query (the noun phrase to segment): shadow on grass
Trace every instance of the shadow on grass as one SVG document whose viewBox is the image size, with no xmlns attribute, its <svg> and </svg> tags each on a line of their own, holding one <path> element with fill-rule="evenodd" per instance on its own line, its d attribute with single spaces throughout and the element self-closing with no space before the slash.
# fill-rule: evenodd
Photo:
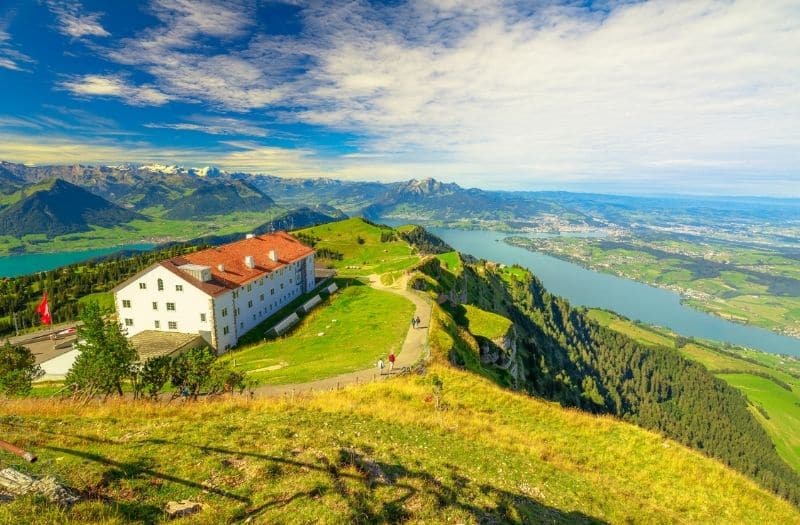
<svg viewBox="0 0 800 525">
<path fill-rule="evenodd" d="M 606 523 L 601 520 L 577 511 L 567 512 L 548 506 L 525 494 L 512 492 L 486 484 L 474 484 L 469 478 L 459 475 L 457 466 L 447 465 L 448 475 L 438 477 L 426 471 L 408 468 L 398 463 L 391 464 L 371 460 L 351 449 L 340 449 L 338 460 L 332 461 L 323 456 L 318 457 L 317 463 L 251 452 L 165 440 L 147 439 L 147 443 L 193 447 L 205 453 L 214 453 L 253 458 L 277 465 L 293 466 L 306 471 L 326 472 L 331 485 L 318 484 L 311 490 L 298 492 L 290 496 L 271 500 L 256 506 L 249 506 L 232 517 L 232 522 L 245 521 L 255 518 L 269 510 L 285 506 L 298 499 L 305 498 L 315 499 L 333 490 L 347 505 L 349 515 L 341 517 L 348 523 L 374 523 L 399 522 L 415 518 L 406 504 L 416 496 L 428 498 L 433 497 L 438 511 L 442 512 L 449 508 L 465 511 L 478 523 Z M 480 505 L 469 499 L 471 492 L 477 491 L 494 504 Z M 388 500 L 378 499 L 373 491 L 376 486 L 388 487 L 391 491 Z"/>
</svg>

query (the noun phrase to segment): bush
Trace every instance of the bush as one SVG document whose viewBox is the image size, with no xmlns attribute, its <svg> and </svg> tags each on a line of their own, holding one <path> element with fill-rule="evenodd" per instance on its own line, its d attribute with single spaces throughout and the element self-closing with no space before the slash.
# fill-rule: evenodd
<svg viewBox="0 0 800 525">
<path fill-rule="evenodd" d="M 43 375 L 41 368 L 36 364 L 34 356 L 29 349 L 23 346 L 13 345 L 7 340 L 0 350 L 0 393 L 6 396 L 19 396 L 29 394 L 33 381 Z"/>
</svg>

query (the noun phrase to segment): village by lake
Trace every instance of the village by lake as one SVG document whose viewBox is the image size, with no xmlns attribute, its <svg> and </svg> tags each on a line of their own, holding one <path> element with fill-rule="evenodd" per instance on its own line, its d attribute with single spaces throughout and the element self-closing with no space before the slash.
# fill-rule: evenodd
<svg viewBox="0 0 800 525">
<path fill-rule="evenodd" d="M 757 349 L 771 353 L 800 356 L 800 339 L 781 335 L 761 328 L 736 323 L 696 310 L 681 303 L 680 297 L 673 292 L 612 275 L 587 269 L 579 265 L 540 253 L 509 245 L 502 241 L 510 234 L 501 232 L 439 228 L 430 228 L 431 232 L 443 239 L 455 249 L 473 256 L 506 264 L 518 264 L 531 270 L 543 283 L 550 292 L 566 298 L 575 306 L 597 307 L 612 310 L 633 319 L 669 328 L 684 336 L 711 339 Z"/>
</svg>

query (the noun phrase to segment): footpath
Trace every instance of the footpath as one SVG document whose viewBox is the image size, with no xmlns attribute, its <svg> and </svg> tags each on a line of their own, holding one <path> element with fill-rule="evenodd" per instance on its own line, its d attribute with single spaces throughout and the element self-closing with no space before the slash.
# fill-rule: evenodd
<svg viewBox="0 0 800 525">
<path fill-rule="evenodd" d="M 379 275 L 370 275 L 369 284 L 372 288 L 400 295 L 411 301 L 415 306 L 415 316 L 419 317 L 420 323 L 417 328 L 412 327 L 409 321 L 409 329 L 395 363 L 394 371 L 390 373 L 388 369 L 388 361 L 384 359 L 387 366 L 381 375 L 376 366 L 363 370 L 347 373 L 316 381 L 292 384 L 269 385 L 258 387 L 253 390 L 253 397 L 257 398 L 285 396 L 307 392 L 336 390 L 348 385 L 363 384 L 386 379 L 398 373 L 404 367 L 413 365 L 426 352 L 431 316 L 431 304 L 430 299 L 420 293 L 407 289 L 408 276 L 404 276 L 390 286 L 382 284 Z"/>
</svg>

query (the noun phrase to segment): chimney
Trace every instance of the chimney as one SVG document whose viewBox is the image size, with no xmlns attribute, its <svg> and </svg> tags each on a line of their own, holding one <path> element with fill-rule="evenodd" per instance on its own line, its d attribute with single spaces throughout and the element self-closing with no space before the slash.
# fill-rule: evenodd
<svg viewBox="0 0 800 525">
<path fill-rule="evenodd" d="M 255 268 L 255 264 L 254 257 L 249 255 L 244 257 L 244 262 L 246 267 L 251 269 Z"/>
<path fill-rule="evenodd" d="M 252 233 L 248 233 L 247 235 L 246 233 L 246 239 L 251 239 L 255 237 L 256 236 Z"/>
<path fill-rule="evenodd" d="M 270 250 L 269 253 L 269 258 L 274 262 L 278 262 L 278 258 L 276 250 Z"/>
<path fill-rule="evenodd" d="M 221 272 L 225 272 L 225 269 L 224 264 L 219 264 L 217 267 L 217 269 Z"/>
</svg>

